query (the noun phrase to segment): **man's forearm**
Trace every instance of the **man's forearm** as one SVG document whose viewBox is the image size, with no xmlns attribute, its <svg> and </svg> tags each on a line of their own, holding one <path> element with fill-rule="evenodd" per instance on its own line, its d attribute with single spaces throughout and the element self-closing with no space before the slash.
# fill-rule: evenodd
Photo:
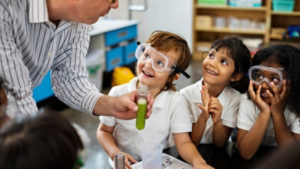
<svg viewBox="0 0 300 169">
<path fill-rule="evenodd" d="M 111 106 L 113 106 L 112 99 L 113 99 L 112 97 L 107 95 L 104 95 L 100 97 L 97 101 L 94 107 L 93 111 L 93 115 L 100 116 L 100 115 L 107 116 L 112 116 L 114 115 L 113 111 L 113 107 Z"/>
</svg>

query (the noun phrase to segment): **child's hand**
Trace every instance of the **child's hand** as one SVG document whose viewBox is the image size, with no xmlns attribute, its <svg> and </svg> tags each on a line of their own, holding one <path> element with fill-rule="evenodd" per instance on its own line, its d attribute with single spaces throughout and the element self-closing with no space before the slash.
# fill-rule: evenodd
<svg viewBox="0 0 300 169">
<path fill-rule="evenodd" d="M 283 84 L 283 90 L 280 94 L 277 88 L 273 82 L 271 82 L 271 86 L 273 93 L 274 91 L 274 97 L 273 95 L 268 89 L 267 92 L 271 100 L 271 109 L 272 115 L 282 115 L 284 111 L 285 107 L 287 103 L 287 97 L 288 95 L 286 82 L 284 79 Z"/>
<path fill-rule="evenodd" d="M 210 96 L 209 96 L 207 88 L 203 85 L 202 88 L 201 92 L 200 90 L 202 97 L 202 101 L 203 105 L 199 104 L 198 103 L 198 107 L 202 110 L 201 116 L 200 114 L 199 119 L 200 117 L 205 119 L 207 121 L 210 116 L 209 110 Z"/>
<path fill-rule="evenodd" d="M 202 164 L 193 166 L 195 167 L 193 168 L 195 169 L 214 169 L 214 168 L 205 163 Z"/>
<path fill-rule="evenodd" d="M 254 103 L 259 109 L 261 113 L 268 113 L 270 116 L 271 112 L 271 109 L 269 105 L 264 101 L 262 100 L 260 96 L 261 92 L 261 85 L 259 85 L 259 87 L 256 92 L 256 93 L 254 92 L 253 87 L 253 82 L 251 79 L 250 84 L 248 88 L 248 91 L 250 95 L 251 99 Z"/>
<path fill-rule="evenodd" d="M 135 159 L 129 154 L 122 152 L 120 152 L 124 155 L 125 161 L 125 169 L 132 169 L 130 162 L 135 163 L 137 163 L 137 161 L 135 161 Z M 115 161 L 115 159 L 112 160 Z"/>
<path fill-rule="evenodd" d="M 223 108 L 218 99 L 218 98 L 211 97 L 209 105 L 209 111 L 211 114 L 213 123 L 216 123 L 221 122 L 221 116 Z"/>
</svg>

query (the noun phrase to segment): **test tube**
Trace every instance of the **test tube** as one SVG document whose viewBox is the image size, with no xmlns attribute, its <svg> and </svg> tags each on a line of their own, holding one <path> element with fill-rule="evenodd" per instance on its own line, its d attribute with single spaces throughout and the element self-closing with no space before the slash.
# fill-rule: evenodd
<svg viewBox="0 0 300 169">
<path fill-rule="evenodd" d="M 115 155 L 115 169 L 125 169 L 125 159 L 123 154 L 121 153 L 119 153 Z"/>
<path fill-rule="evenodd" d="M 138 109 L 136 121 L 136 127 L 139 131 L 140 130 L 144 129 L 145 125 L 146 114 L 147 110 L 147 100 L 148 90 L 148 86 L 140 83 L 139 85 L 138 94 L 138 99 L 137 101 Z"/>
</svg>

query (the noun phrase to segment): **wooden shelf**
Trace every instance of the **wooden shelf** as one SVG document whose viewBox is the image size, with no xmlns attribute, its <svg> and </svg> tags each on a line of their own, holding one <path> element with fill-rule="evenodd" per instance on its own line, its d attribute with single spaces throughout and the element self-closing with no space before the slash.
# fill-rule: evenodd
<svg viewBox="0 0 300 169">
<path fill-rule="evenodd" d="M 209 9 L 224 10 L 241 10 L 256 11 L 266 11 L 267 9 L 267 8 L 263 6 L 264 7 L 238 7 L 224 6 L 220 6 L 206 5 L 202 5 L 196 4 L 194 7 L 197 9 Z"/>
<path fill-rule="evenodd" d="M 272 11 L 271 14 L 274 15 L 289 16 L 300 16 L 300 12 L 296 11 L 292 12 L 286 12 L 276 11 Z"/>
<path fill-rule="evenodd" d="M 278 11 L 272 11 L 272 0 L 262 0 L 262 7 L 234 7 L 226 5 L 217 5 L 217 6 L 209 4 L 198 4 L 198 0 L 193 0 L 193 54 L 197 58 L 199 58 L 199 54 L 196 48 L 196 44 L 203 41 L 214 41 L 217 39 L 236 34 L 241 35 L 246 37 L 263 38 L 263 42 L 269 42 L 274 39 L 282 39 L 281 34 L 272 33 L 272 28 L 285 28 L 290 25 L 299 24 L 300 16 L 300 0 L 295 1 L 294 11 L 290 12 Z M 247 19 L 251 21 L 255 21 L 258 23 L 264 22 L 266 30 L 262 30 L 232 29 L 226 28 L 222 29 L 197 27 L 197 22 L 198 16 L 206 16 L 211 17 L 211 21 L 208 20 L 206 25 L 214 26 L 214 18 L 219 17 L 228 18 L 232 16 L 238 19 Z M 202 23 L 204 24 L 205 19 Z"/>
<path fill-rule="evenodd" d="M 195 28 L 196 31 L 210 32 L 223 33 L 230 33 L 245 34 L 262 35 L 263 35 L 267 32 L 264 30 L 252 30 L 244 29 L 246 30 L 242 29 L 233 29 L 225 28 L 221 29 L 215 28 L 206 28 L 202 29 L 204 28 L 198 29 L 200 28 Z"/>
</svg>

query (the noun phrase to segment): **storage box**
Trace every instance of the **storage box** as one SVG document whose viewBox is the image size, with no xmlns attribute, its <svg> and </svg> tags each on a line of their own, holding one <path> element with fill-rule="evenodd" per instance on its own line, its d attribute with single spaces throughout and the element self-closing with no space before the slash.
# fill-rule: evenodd
<svg viewBox="0 0 300 169">
<path fill-rule="evenodd" d="M 202 15 L 204 16 L 197 16 L 195 19 L 195 28 L 198 29 L 208 28 L 208 29 L 212 27 L 213 25 L 213 18 L 210 16 Z"/>
<path fill-rule="evenodd" d="M 137 47 L 137 42 L 133 42 L 129 44 L 124 47 L 124 62 L 125 64 L 129 64 L 137 60 L 135 56 L 135 52 Z"/>
<path fill-rule="evenodd" d="M 229 6 L 233 6 L 244 7 L 261 7 L 262 5 L 262 0 L 229 0 L 228 2 Z"/>
<path fill-rule="evenodd" d="M 96 50 L 88 53 L 86 57 L 86 65 L 89 75 L 89 82 L 90 82 L 96 86 L 99 90 L 100 92 L 102 89 L 102 83 L 103 75 L 105 60 L 103 55 L 103 51 L 101 50 Z"/>
<path fill-rule="evenodd" d="M 216 5 L 226 5 L 226 0 L 198 0 L 198 3 L 201 4 Z"/>
<path fill-rule="evenodd" d="M 105 34 L 105 45 L 108 46 L 117 44 L 123 41 L 132 39 L 136 37 L 137 37 L 137 25 L 133 25 L 133 26 L 126 27 L 124 28 L 109 32 Z"/>
<path fill-rule="evenodd" d="M 295 2 L 294 0 L 273 0 L 273 10 L 276 11 L 292 12 L 294 8 Z"/>
<path fill-rule="evenodd" d="M 119 48 L 115 48 L 107 52 L 106 53 L 106 69 L 104 70 L 108 71 L 112 71 L 115 67 L 120 66 L 122 66 L 124 62 L 123 55 L 123 47 L 117 47 Z"/>
</svg>

